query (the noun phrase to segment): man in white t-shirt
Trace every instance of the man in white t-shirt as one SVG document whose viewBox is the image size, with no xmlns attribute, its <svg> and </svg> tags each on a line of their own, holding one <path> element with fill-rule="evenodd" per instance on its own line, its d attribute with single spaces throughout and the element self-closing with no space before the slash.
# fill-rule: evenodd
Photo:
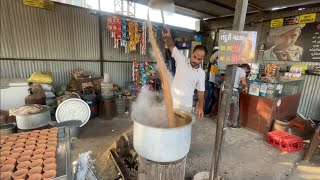
<svg viewBox="0 0 320 180">
<path fill-rule="evenodd" d="M 164 40 L 172 55 L 176 62 L 176 72 L 171 87 L 171 91 L 173 99 L 174 108 L 176 108 L 187 111 L 191 112 L 193 104 L 193 100 L 194 90 L 197 89 L 198 95 L 197 109 L 197 113 L 199 117 L 203 117 L 204 112 L 203 108 L 204 106 L 205 84 L 205 72 L 200 66 L 202 63 L 207 52 L 206 48 L 201 45 L 197 45 L 194 49 L 193 53 L 190 60 L 189 60 L 175 47 L 173 39 L 169 28 L 165 28 L 162 34 Z"/>
<path fill-rule="evenodd" d="M 250 67 L 248 64 L 243 64 L 238 67 L 237 68 L 235 79 L 234 83 L 233 94 L 231 102 L 233 105 L 233 120 L 231 128 L 240 128 L 242 127 L 238 125 L 239 105 L 239 100 L 240 82 L 242 85 L 242 91 L 246 93 L 248 92 L 246 77 L 247 73 L 249 73 L 251 68 Z"/>
</svg>

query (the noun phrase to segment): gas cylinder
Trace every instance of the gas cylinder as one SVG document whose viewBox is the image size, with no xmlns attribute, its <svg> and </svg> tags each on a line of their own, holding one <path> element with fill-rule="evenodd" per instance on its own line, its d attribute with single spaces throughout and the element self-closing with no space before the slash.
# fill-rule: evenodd
<svg viewBox="0 0 320 180">
<path fill-rule="evenodd" d="M 91 111 L 91 115 L 90 118 L 94 118 L 97 117 L 98 113 L 98 98 L 93 87 L 88 87 L 83 90 L 83 95 L 81 97 L 89 106 Z"/>
</svg>

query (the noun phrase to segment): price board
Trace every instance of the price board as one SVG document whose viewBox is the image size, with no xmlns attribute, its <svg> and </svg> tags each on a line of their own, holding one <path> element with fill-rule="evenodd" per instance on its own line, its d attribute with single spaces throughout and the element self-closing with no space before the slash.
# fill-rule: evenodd
<svg viewBox="0 0 320 180">
<path fill-rule="evenodd" d="M 256 49 L 257 33 L 256 31 L 236 31 L 224 30 L 220 30 L 219 33 L 219 63 L 226 64 L 234 64 L 253 63 L 255 60 Z"/>
</svg>

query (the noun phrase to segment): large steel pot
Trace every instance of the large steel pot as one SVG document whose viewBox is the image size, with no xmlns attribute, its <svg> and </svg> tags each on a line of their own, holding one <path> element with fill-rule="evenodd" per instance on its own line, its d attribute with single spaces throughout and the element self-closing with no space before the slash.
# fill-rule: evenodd
<svg viewBox="0 0 320 180">
<path fill-rule="evenodd" d="M 133 144 L 136 151 L 139 155 L 146 159 L 158 162 L 171 162 L 176 161 L 185 157 L 188 153 L 190 148 L 191 136 L 191 131 L 192 125 L 195 121 L 195 117 L 191 114 L 183 111 L 175 111 L 176 117 L 176 123 L 181 125 L 174 128 L 167 128 L 167 120 L 164 108 L 152 108 L 138 114 L 131 114 L 131 118 L 134 122 L 133 140 Z M 161 112 L 158 115 L 157 112 Z"/>
<path fill-rule="evenodd" d="M 42 112 L 33 114 L 23 115 L 16 115 L 16 119 L 17 127 L 20 129 L 28 130 L 37 128 L 42 127 L 49 124 L 51 122 L 50 109 L 48 106 L 45 106 L 46 110 Z"/>
</svg>

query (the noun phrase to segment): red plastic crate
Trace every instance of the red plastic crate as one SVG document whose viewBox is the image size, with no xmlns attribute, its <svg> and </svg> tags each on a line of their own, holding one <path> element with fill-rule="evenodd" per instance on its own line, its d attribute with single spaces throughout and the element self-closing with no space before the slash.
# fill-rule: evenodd
<svg viewBox="0 0 320 180">
<path fill-rule="evenodd" d="M 274 146 L 279 148 L 281 150 L 287 152 L 293 152 L 298 151 L 303 149 L 303 142 L 302 138 L 299 137 L 286 132 L 280 131 L 272 131 L 267 134 L 267 139 L 268 143 Z"/>
</svg>

